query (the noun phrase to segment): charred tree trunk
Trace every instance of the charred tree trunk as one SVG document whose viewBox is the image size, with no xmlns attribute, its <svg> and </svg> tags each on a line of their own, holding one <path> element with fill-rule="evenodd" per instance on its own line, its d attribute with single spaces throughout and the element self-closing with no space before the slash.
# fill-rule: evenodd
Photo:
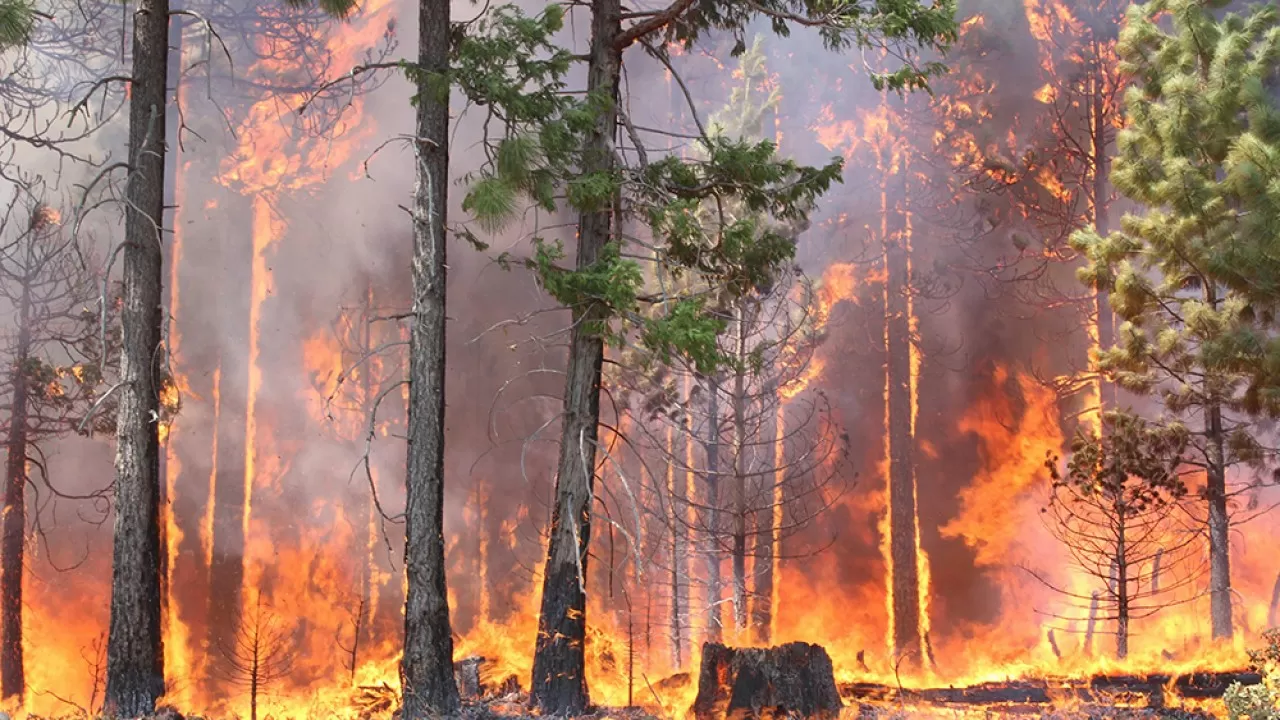
<svg viewBox="0 0 1280 720">
<path fill-rule="evenodd" d="M 740 300 L 737 310 L 735 353 L 740 365 L 735 369 L 732 405 L 734 438 L 734 484 L 732 550 L 732 583 L 735 630 L 741 632 L 748 628 L 746 562 L 747 510 L 747 473 L 745 465 L 746 431 L 745 424 L 746 382 L 744 367 L 748 317 L 744 302 Z"/>
<path fill-rule="evenodd" d="M 12 392 L 9 425 L 4 502 L 2 558 L 0 562 L 0 660 L 0 689 L 4 698 L 22 700 L 25 688 L 22 628 L 23 572 L 25 537 L 25 512 L 26 458 L 28 442 L 28 389 L 27 366 L 32 343 L 30 327 L 31 302 L 29 276 L 24 279 L 17 311 L 17 336 L 11 380 Z"/>
<path fill-rule="evenodd" d="M 414 147 L 416 179 L 413 213 L 412 308 L 407 436 L 406 521 L 406 596 L 404 652 L 400 668 L 403 684 L 403 719 L 414 720 L 454 713 L 461 707 L 453 670 L 453 644 L 448 607 L 443 530 L 446 337 L 446 213 L 447 205 L 449 96 L 435 87 L 434 76 L 447 71 L 449 59 L 450 0 L 419 0 L 419 48 L 417 88 L 417 123 Z"/>
<path fill-rule="evenodd" d="M 1093 171 L 1091 192 L 1093 197 L 1093 221 L 1095 230 L 1100 237 L 1106 237 L 1109 233 L 1109 205 L 1110 157 L 1108 153 L 1110 126 L 1114 119 L 1107 111 L 1105 93 L 1107 89 L 1106 84 L 1095 71 L 1092 78 L 1093 87 L 1090 117 L 1092 153 L 1091 164 Z M 1115 318 L 1109 303 L 1108 292 L 1098 292 L 1096 302 L 1098 346 L 1103 350 L 1114 345 L 1114 332 Z M 1099 420 L 1102 411 L 1116 407 L 1117 397 L 1115 384 L 1098 377 L 1099 401 Z"/>
<path fill-rule="evenodd" d="M 1230 639 L 1233 634 L 1233 624 L 1230 579 L 1229 535 L 1229 520 L 1225 476 L 1225 435 L 1222 422 L 1221 407 L 1215 403 L 1207 407 L 1206 436 L 1209 445 L 1206 492 L 1209 512 L 1208 517 L 1210 568 L 1211 619 L 1213 639 Z"/>
<path fill-rule="evenodd" d="M 599 418 L 600 381 L 604 350 L 601 333 L 607 310 L 601 303 L 589 302 L 574 309 L 564 399 L 564 418 L 557 473 L 556 496 L 551 525 L 531 685 L 534 703 L 546 714 L 580 713 L 588 706 L 588 694 L 585 676 L 586 579 Z M 587 92 L 604 95 L 610 100 L 599 113 L 585 148 L 582 173 L 611 173 L 615 163 L 612 143 L 618 119 L 617 103 L 621 70 L 621 49 L 618 44 L 622 20 L 621 0 L 593 0 L 591 41 Z M 613 237 L 613 217 L 609 208 L 594 212 L 583 212 L 579 219 L 576 265 L 580 269 L 593 267 Z"/>
<path fill-rule="evenodd" d="M 704 550 L 707 576 L 706 625 L 704 642 L 720 642 L 723 637 L 722 585 L 720 541 L 720 475 L 719 468 L 720 454 L 719 381 L 713 377 L 707 380 L 708 412 L 708 437 L 706 443 L 707 470 L 706 477 L 706 509 Z"/>
<path fill-rule="evenodd" d="M 901 209 L 886 203 L 885 267 L 887 275 L 885 290 L 887 373 L 886 411 L 888 435 L 889 475 L 888 479 L 891 589 L 892 597 L 894 654 L 910 666 L 919 666 L 924 650 L 921 631 L 919 575 L 917 561 L 916 481 L 914 476 L 913 443 L 910 290 L 910 274 L 905 218 Z"/>
<path fill-rule="evenodd" d="M 129 144 L 131 170 L 126 186 L 126 222 L 123 253 L 123 279 L 121 384 L 118 391 L 115 524 L 112 588 L 105 704 L 109 713 L 130 718 L 150 714 L 165 691 L 161 618 L 161 579 L 165 569 L 160 540 L 159 415 L 159 383 L 164 365 L 161 343 L 163 223 L 169 0 L 140 0 L 134 13 L 133 64 L 130 93 Z"/>
</svg>

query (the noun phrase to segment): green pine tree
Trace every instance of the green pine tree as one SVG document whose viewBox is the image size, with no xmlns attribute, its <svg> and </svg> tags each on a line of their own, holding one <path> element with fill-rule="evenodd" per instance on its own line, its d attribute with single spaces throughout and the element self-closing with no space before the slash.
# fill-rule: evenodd
<svg viewBox="0 0 1280 720">
<path fill-rule="evenodd" d="M 719 342 L 728 325 L 712 306 L 728 307 L 770 281 L 795 253 L 784 225 L 804 222 L 819 197 L 841 176 L 839 158 L 824 167 L 805 167 L 778 156 L 773 141 L 749 141 L 704 133 L 701 157 L 652 156 L 626 114 L 622 70 L 624 53 L 640 47 L 670 67 L 664 44 L 668 37 L 691 45 L 705 32 L 717 28 L 739 35 L 754 19 L 768 19 L 780 35 L 796 24 L 815 28 L 830 48 L 887 44 L 912 61 L 871 79 L 876 86 L 903 90 L 923 87 L 944 68 L 935 62 L 916 62 L 918 46 L 941 47 L 955 37 L 954 2 L 785 0 L 750 2 L 674 0 L 667 8 L 624 19 L 621 0 L 592 0 L 586 93 L 564 93 L 566 72 L 577 59 L 551 42 L 564 13 L 552 5 L 534 19 L 509 9 L 496 14 L 499 29 L 515 30 L 516 43 L 543 51 L 511 53 L 510 34 L 489 34 L 484 42 L 464 43 L 454 77 L 472 99 L 487 104 L 503 133 L 484 168 L 475 177 L 464 206 L 485 230 L 499 229 L 526 197 L 547 211 L 567 210 L 579 216 L 572 267 L 560 241 L 535 238 L 528 264 L 550 296 L 572 313 L 555 509 L 552 516 L 532 680 L 532 698 L 545 713 L 577 713 L 589 705 L 585 677 L 586 579 L 600 415 L 600 387 L 606 346 L 620 348 L 637 340 L 665 359 L 683 358 L 707 375 L 727 361 Z M 636 234 L 623 224 L 641 222 L 659 250 L 654 255 L 670 277 L 695 274 L 710 285 L 712 297 L 654 298 L 641 292 L 644 275 L 637 259 L 649 254 L 631 246 Z M 707 201 L 741 207 L 741 216 L 704 223 L 702 210 Z M 633 165 L 622 159 L 613 139 L 625 127 L 638 161 Z M 656 306 L 663 310 L 656 318 L 643 311 Z M 747 50 L 742 39 L 735 54 Z"/>
<path fill-rule="evenodd" d="M 1159 397 L 1170 417 L 1191 427 L 1192 462 L 1204 469 L 1209 541 L 1212 634 L 1216 640 L 1233 636 L 1230 576 L 1228 468 L 1237 463 L 1259 461 L 1261 452 L 1239 411 L 1245 409 L 1246 375 L 1220 351 L 1224 342 L 1246 331 L 1251 324 L 1249 302 L 1214 270 L 1225 248 L 1241 241 L 1249 225 L 1242 215 L 1241 183 L 1231 173 L 1241 144 L 1255 124 L 1264 80 L 1274 74 L 1280 47 L 1276 7 L 1261 7 L 1245 15 L 1217 16 L 1224 0 L 1156 0 L 1130 8 L 1118 46 L 1124 69 L 1137 81 L 1125 94 L 1128 128 L 1119 134 L 1113 179 L 1120 193 L 1148 209 L 1124 217 L 1121 230 L 1104 238 L 1092 229 L 1075 234 L 1071 243 L 1091 261 L 1080 278 L 1110 296 L 1110 304 L 1122 321 L 1114 346 L 1100 354 L 1100 369 L 1129 391 Z"/>
<path fill-rule="evenodd" d="M 0 0 L 0 52 L 27 44 L 35 20 L 35 10 L 29 0 Z"/>
</svg>

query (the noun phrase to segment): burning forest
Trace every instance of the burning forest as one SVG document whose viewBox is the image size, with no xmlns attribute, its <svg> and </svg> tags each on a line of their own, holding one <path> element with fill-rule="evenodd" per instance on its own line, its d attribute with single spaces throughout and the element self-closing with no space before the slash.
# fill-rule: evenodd
<svg viewBox="0 0 1280 720">
<path fill-rule="evenodd" d="M 1276 718 L 1280 706 L 1280 538 L 1274 420 L 1280 413 L 1280 9 L 1223 0 L 667 0 L 486 4 L 425 0 L 137 0 L 0 0 L 0 174 L 7 193 L 0 229 L 5 487 L 0 558 L 0 707 L 9 717 L 420 718 L 464 715 L 735 718 L 966 714 Z"/>
</svg>

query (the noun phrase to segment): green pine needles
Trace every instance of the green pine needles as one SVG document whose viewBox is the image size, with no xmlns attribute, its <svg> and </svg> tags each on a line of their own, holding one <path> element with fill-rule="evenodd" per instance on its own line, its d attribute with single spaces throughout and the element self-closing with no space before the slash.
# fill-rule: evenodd
<svg viewBox="0 0 1280 720">
<path fill-rule="evenodd" d="M 607 172 L 582 172 L 587 138 L 610 98 L 567 92 L 566 79 L 575 59 L 551 39 L 563 26 L 564 12 L 553 4 L 534 16 L 508 5 L 496 9 L 458 45 L 452 80 L 471 104 L 485 108 L 485 123 L 501 129 L 501 136 L 485 144 L 486 160 L 479 169 L 463 178 L 467 191 L 462 206 L 483 233 L 499 233 L 529 205 L 545 212 L 593 213 L 613 208 L 623 222 L 640 220 L 647 238 L 642 249 L 635 241 L 615 240 L 596 261 L 583 269 L 566 266 L 563 244 L 535 238 L 533 254 L 523 262 L 558 303 L 577 310 L 591 305 L 606 310 L 591 330 L 616 347 L 638 341 L 650 362 L 666 363 L 680 357 L 708 374 L 727 361 L 716 342 L 727 326 L 724 313 L 715 311 L 769 283 L 794 258 L 794 239 L 782 228 L 805 223 L 817 200 L 841 179 L 842 158 L 821 167 L 804 166 L 778 156 L 775 142 L 736 139 L 717 129 L 699 140 L 697 150 L 683 158 L 670 154 Z M 694 277 L 696 290 L 677 292 L 651 287 L 655 273 L 642 272 L 641 259 L 661 265 L 656 274 L 673 281 Z M 486 246 L 472 231 L 462 230 L 462 236 L 478 247 Z"/>
</svg>

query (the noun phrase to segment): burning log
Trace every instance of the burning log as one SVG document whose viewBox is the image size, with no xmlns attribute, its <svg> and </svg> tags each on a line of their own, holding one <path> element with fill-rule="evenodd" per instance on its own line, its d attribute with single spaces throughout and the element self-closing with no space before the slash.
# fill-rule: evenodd
<svg viewBox="0 0 1280 720">
<path fill-rule="evenodd" d="M 692 710 L 698 720 L 719 720 L 730 717 L 737 719 L 795 715 L 811 718 L 835 718 L 843 706 L 835 683 L 832 663 L 826 651 L 820 646 L 797 642 L 770 648 L 737 649 L 714 643 L 704 643 L 697 694 Z"/>
<path fill-rule="evenodd" d="M 1000 703 L 1049 704 L 1064 698 L 1071 698 L 1087 703 L 1107 703 L 1121 696 L 1146 699 L 1147 707 L 1163 707 L 1166 687 L 1181 698 L 1194 699 L 1220 698 L 1231 683 L 1236 682 L 1246 685 L 1261 683 L 1260 674 L 1247 672 L 1203 672 L 1177 676 L 1164 674 L 1148 675 L 1100 675 L 1078 680 L 1062 679 L 1041 679 L 986 683 L 969 687 L 953 688 L 900 689 L 876 683 L 851 683 L 840 686 L 841 696 L 853 702 L 883 702 L 904 701 L 937 704 L 983 705 Z"/>
</svg>

